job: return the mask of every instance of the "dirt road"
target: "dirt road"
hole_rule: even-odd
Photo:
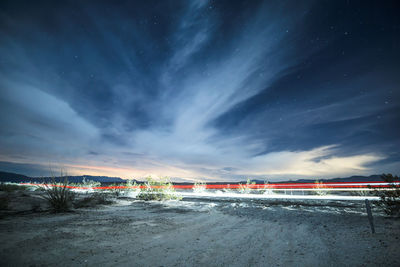
[[[186,266],[375,266],[383,264],[387,266],[400,266],[399,246],[400,242],[400,221],[375,216],[376,234],[371,234],[366,216],[359,209],[350,207],[335,207],[292,205],[272,205],[256,202],[204,201],[195,200],[176,202],[172,201],[163,203],[120,200],[116,205],[80,210],[65,214],[35,213],[20,215],[7,216],[0,219],[0,266]]]

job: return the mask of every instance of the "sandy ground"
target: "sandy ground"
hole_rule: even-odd
[[[143,202],[130,199],[119,199],[115,204],[93,208],[80,209],[64,214],[53,214],[46,212],[30,212],[26,210],[15,213],[3,213],[0,222],[0,266],[203,266],[400,266],[399,244],[400,232],[400,220],[386,218],[375,212],[374,220],[377,234],[371,234],[369,224],[362,203],[316,201],[312,202],[298,201],[294,202],[248,201],[189,199],[183,201],[151,202]],[[19,201],[31,202],[40,200],[26,194],[13,198]]]

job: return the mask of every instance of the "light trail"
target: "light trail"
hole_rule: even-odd
[[[318,183],[292,183],[248,184],[207,184],[199,187],[206,189],[248,189],[271,190],[281,190],[306,191],[325,190],[329,191],[333,190],[340,191],[359,191],[379,189],[386,190],[392,189],[392,186],[400,187],[400,182],[396,182],[390,183],[378,181],[373,181],[369,182],[340,182]],[[147,187],[147,185],[130,186],[102,186],[94,187],[76,186],[66,185],[67,188],[74,189],[81,189],[86,190],[90,189],[97,190],[122,189],[143,189]],[[49,186],[53,186],[62,187],[62,184],[45,184],[23,183],[20,185],[40,186],[44,187]],[[196,188],[195,185],[171,185],[175,189],[192,189]],[[166,186],[151,186],[151,188],[163,188]]]
[[[372,201],[381,199],[375,196],[352,196],[330,195],[296,195],[274,194],[253,194],[231,193],[209,193],[203,192],[205,193],[179,193],[179,195],[183,197],[200,198],[218,198],[222,199],[226,198],[241,199],[294,199],[301,200],[299,199],[306,200],[344,200],[363,201],[367,199]]]
[[[366,199],[372,200],[379,200],[378,196],[356,196],[336,195],[326,194],[330,191],[341,191],[345,192],[352,191],[397,190],[392,186],[399,187],[400,182],[387,183],[380,181],[373,181],[371,182],[340,182],[318,183],[292,183],[258,184],[211,184],[199,186],[189,185],[173,185],[172,188],[183,190],[178,192],[169,192],[183,197],[200,198],[220,198],[249,199],[292,199],[315,200],[349,200],[362,201]],[[129,186],[104,186],[94,187],[76,186],[66,185],[67,188],[75,190],[98,190],[127,189],[143,189],[148,187],[147,185]],[[61,184],[44,184],[24,183],[23,185],[46,187],[56,186],[57,187],[65,186]],[[321,192],[325,191],[325,194],[313,195],[303,194],[307,191]],[[257,193],[236,193],[239,189],[252,190]],[[184,192],[185,191],[193,190],[195,188],[205,190],[216,190],[216,191]],[[151,186],[151,188],[163,188],[166,186]],[[224,192],[220,191],[226,189],[234,191]],[[298,193],[300,190],[304,193],[301,195]],[[266,192],[260,193],[261,190]],[[292,193],[297,192],[297,195]]]

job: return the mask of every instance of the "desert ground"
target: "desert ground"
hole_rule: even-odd
[[[180,201],[146,202],[127,197],[116,197],[113,204],[75,209],[71,212],[56,214],[50,213],[43,208],[43,200],[39,198],[37,192],[12,192],[8,211],[1,212],[0,225],[0,266],[7,266],[383,266],[400,266],[399,246],[400,242],[400,220],[386,217],[375,206],[373,210],[376,233],[372,235],[363,201],[288,201],[193,198],[185,198]]]

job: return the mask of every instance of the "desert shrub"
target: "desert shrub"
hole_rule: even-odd
[[[81,199],[74,201],[73,205],[75,209],[76,208],[93,207],[99,205],[106,205],[111,204],[114,202],[110,200],[109,200],[107,195],[105,194],[100,193],[96,192],[97,193],[93,193]]]
[[[87,177],[83,177],[82,182],[73,183],[69,183],[70,186],[80,187],[84,187],[89,189],[89,190],[93,188],[94,187],[100,187],[101,185],[101,183],[93,180],[87,179],[85,178]]]
[[[137,181],[128,180],[125,185],[126,185],[126,187],[125,191],[128,192],[132,191],[136,191],[140,190],[140,186],[135,182]]]
[[[118,197],[125,194],[127,191],[127,189],[126,188],[122,188],[120,187],[125,187],[125,184],[120,184],[114,183],[109,186],[111,187],[110,189],[106,189],[110,192],[116,197]],[[112,188],[113,186],[115,188]]]
[[[75,194],[68,187],[68,181],[66,178],[63,183],[57,183],[53,177],[51,184],[44,187],[45,190],[42,197],[49,202],[50,207],[53,212],[65,212],[70,210]]]
[[[22,190],[26,190],[28,188],[25,186],[16,184],[6,183],[0,183],[0,191],[10,192]]]
[[[250,186],[250,185],[254,185],[256,184],[255,182],[251,182],[250,178],[249,180],[248,178],[246,184],[243,184],[239,183],[239,192],[243,193],[247,193],[246,194],[251,192],[252,190]]]
[[[264,185],[262,189],[261,188],[260,193],[268,195],[270,194],[274,194],[274,192],[269,186],[268,187],[269,183],[268,181],[264,181]]]
[[[132,189],[134,190],[138,187],[138,183],[137,185],[136,181],[131,180],[127,180],[126,185],[128,188],[128,189]]]
[[[133,191],[139,191],[139,187],[137,183],[131,180],[129,180],[125,183],[115,183],[111,184],[107,190],[110,193],[114,196],[117,197],[124,196]]]
[[[90,180],[88,180],[84,177],[82,180],[82,186],[85,187],[97,187],[101,186],[101,183],[96,181]]]
[[[322,181],[317,180],[313,183],[315,183],[315,186],[314,186],[317,190],[313,191],[318,195],[321,196],[327,195],[329,192],[329,190],[319,190],[317,189],[321,189],[326,188],[326,187]]]
[[[136,197],[140,192],[140,185],[136,183],[136,181],[131,180],[127,180],[126,184],[125,185],[126,187],[122,193],[123,194],[126,196],[131,197]]]
[[[400,217],[400,185],[395,183],[400,181],[398,176],[394,176],[391,174],[382,174],[382,178],[385,182],[389,183],[389,188],[384,190],[380,190],[376,189],[374,191],[375,194],[380,197],[380,201],[378,202],[378,206],[382,207],[385,212],[387,215]]]
[[[198,193],[202,193],[206,191],[206,185],[207,187],[206,183],[202,182],[198,182],[200,183],[195,183],[193,187],[193,192]]]
[[[137,198],[144,200],[157,200],[159,201],[164,200],[177,199],[181,199],[181,197],[177,196],[174,189],[172,184],[168,178],[166,177],[159,180],[156,180],[150,177],[148,177],[146,182],[143,189],[142,187],[140,191],[140,192],[137,196]]]
[[[227,193],[231,193],[232,192],[231,185],[229,184],[227,184],[227,187],[222,189],[222,192]]]
[[[355,191],[351,191],[350,194],[350,195],[359,196],[371,196],[372,192],[367,190],[359,190]]]

